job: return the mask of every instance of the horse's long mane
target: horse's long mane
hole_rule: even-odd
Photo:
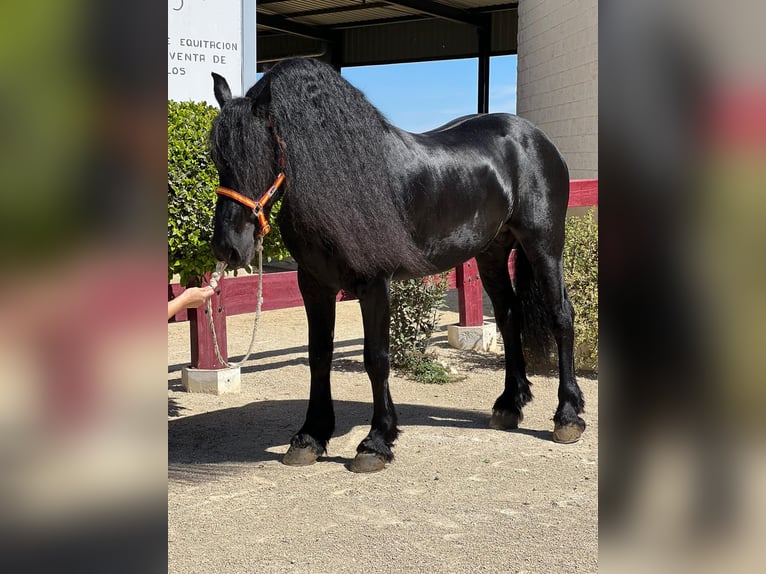
[[[392,157],[392,145],[399,137],[395,130],[361,92],[350,84],[329,66],[312,59],[294,59],[284,61],[272,67],[246,95],[253,100],[269,99],[268,110],[276,131],[286,143],[286,173],[288,183],[280,216],[288,219],[299,234],[322,242],[356,272],[368,276],[380,273],[390,273],[400,268],[416,273],[430,271],[430,265],[413,241],[408,222],[403,191],[390,174],[390,162],[402,160]]]

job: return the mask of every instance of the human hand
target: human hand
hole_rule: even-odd
[[[192,287],[188,288],[172,300],[168,302],[168,320],[183,309],[194,308],[198,307],[211,298],[215,291],[211,286],[204,287]]]
[[[186,289],[180,296],[183,301],[183,308],[196,308],[203,304],[209,299],[211,298],[214,293],[214,289],[209,286],[204,287],[191,287]]]

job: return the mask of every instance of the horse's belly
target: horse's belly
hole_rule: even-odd
[[[451,267],[453,262],[459,262],[471,257],[484,244],[489,240],[486,236],[470,226],[456,229],[448,235],[443,237],[433,239],[429,241],[424,251],[428,259],[434,263],[437,267]]]
[[[501,217],[496,220],[472,221],[452,228],[449,233],[429,237],[423,246],[423,251],[426,256],[439,271],[450,269],[473,257],[490,243],[497,234],[504,222]]]

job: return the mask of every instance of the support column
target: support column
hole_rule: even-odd
[[[197,369],[219,369],[224,367],[219,362],[215,354],[212,336],[206,311],[206,305],[187,310],[190,323],[191,367]],[[227,350],[226,319],[225,309],[221,295],[226,280],[222,278],[217,289],[211,300],[211,307],[213,314],[213,321],[221,354],[224,360],[228,360]]]
[[[448,341],[451,346],[461,349],[489,351],[495,351],[497,339],[495,323],[485,323],[483,319],[483,308],[482,285],[475,259],[472,259],[456,268],[456,285],[458,292],[458,300],[460,321],[458,325],[448,325]]]
[[[481,326],[483,323],[483,309],[482,284],[475,259],[471,259],[456,268],[456,284],[458,291],[458,301],[460,326],[470,327]]]
[[[187,367],[182,370],[182,384],[187,392],[196,392],[213,394],[236,393],[240,392],[240,367],[224,367],[218,360],[215,354],[213,340],[206,311],[206,306],[202,304],[199,308],[187,310],[190,324],[191,367]],[[211,301],[211,307],[213,314],[213,321],[222,358],[228,362],[226,328],[226,314],[223,299],[226,279],[222,278]]]
[[[328,45],[330,60],[330,65],[340,74],[343,62],[344,40],[343,42],[344,34],[342,30],[334,34],[333,41]]]
[[[489,87],[490,65],[491,41],[491,16],[485,17],[485,24],[477,29],[478,37],[478,49],[479,53],[478,62],[478,92],[477,113],[489,113]]]

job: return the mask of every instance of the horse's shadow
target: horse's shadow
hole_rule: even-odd
[[[281,460],[283,452],[275,452],[275,447],[286,445],[303,420],[307,404],[305,400],[289,399],[254,402],[243,406],[214,411],[168,421],[168,462],[172,470],[174,465],[186,468],[190,465],[260,462]],[[400,426],[412,426],[488,429],[489,413],[423,405],[401,404],[397,406]],[[335,440],[349,433],[355,425],[370,425],[371,403],[335,400],[334,404],[336,420]],[[551,432],[526,429],[510,431],[550,441]],[[343,457],[331,456],[319,459],[349,462]]]
[[[287,366],[308,365],[308,345],[289,347],[266,351],[256,352],[250,355],[248,364],[241,367],[241,374],[270,370],[276,370]],[[365,341],[361,338],[348,340],[334,341],[335,350],[333,354],[333,368],[337,368],[338,359],[353,357],[362,357],[362,349],[340,350],[346,347],[361,347]],[[168,375],[180,371],[189,363],[177,363],[168,366]],[[229,356],[229,362],[236,363],[243,359],[244,355]],[[277,362],[272,359],[284,357],[297,354],[297,357],[286,358]],[[175,387],[171,386],[172,390],[180,390],[180,386]],[[272,358],[271,362],[265,361]]]

